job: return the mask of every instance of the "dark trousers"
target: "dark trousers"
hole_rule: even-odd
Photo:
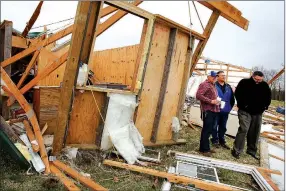
[[[211,140],[213,144],[219,143],[221,144],[225,144],[225,134],[227,129],[226,127],[229,114],[228,112],[219,112],[217,118],[217,123],[214,127],[213,131],[212,132],[212,138]]]
[[[262,122],[262,114],[256,115],[250,115],[249,113],[239,109],[238,113],[239,125],[240,125],[234,142],[234,148],[233,146],[234,151],[238,154],[241,154],[243,151],[245,143],[245,138],[247,138],[247,151],[253,154],[256,154],[257,150],[257,145],[260,133],[261,126]]]
[[[216,123],[217,117],[217,113],[210,111],[207,111],[203,112],[203,117],[202,115],[203,121],[203,127],[201,132],[200,145],[200,149],[198,149],[202,152],[206,152],[210,151],[210,146],[209,139],[213,129]]]

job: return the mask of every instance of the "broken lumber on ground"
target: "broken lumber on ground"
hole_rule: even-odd
[[[169,182],[181,184],[188,185],[192,184],[193,185],[197,188],[205,190],[222,190],[220,191],[226,190],[231,191],[229,190],[234,190],[234,188],[221,184],[217,183],[212,183],[197,179],[178,175],[160,171],[146,168],[134,165],[130,165],[125,163],[118,162],[110,160],[104,160],[103,163],[105,165],[121,168],[129,170],[154,176],[167,179]]]

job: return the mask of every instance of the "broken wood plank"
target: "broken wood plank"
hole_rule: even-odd
[[[63,184],[67,190],[72,191],[80,191],[80,188],[77,187],[72,180],[71,180],[67,177],[57,168],[52,164],[50,164],[51,172],[58,177]]]
[[[43,2],[44,1],[40,1],[38,5],[33,13],[33,14],[27,24],[25,28],[22,33],[22,36],[25,37],[26,37],[28,33],[34,24],[38,17],[40,13]]]
[[[6,122],[4,118],[0,115],[1,120],[1,124],[0,128],[3,129],[3,130],[7,135],[13,142],[20,141],[18,142],[23,143],[21,139],[16,134],[10,125]]]
[[[279,141],[284,142],[286,141],[284,140],[283,139],[272,136],[269,135],[265,133],[261,133],[261,136],[266,138]]]
[[[93,190],[98,191],[107,191],[107,189],[96,183],[92,180],[88,178],[83,176],[78,172],[72,168],[57,160],[56,160],[52,162],[55,166],[63,171],[71,177],[79,181],[84,185]]]
[[[151,137],[151,142],[155,143],[157,139],[157,135],[159,127],[159,122],[160,122],[163,105],[167,87],[170,69],[171,64],[173,57],[176,41],[178,30],[177,28],[171,28],[171,30],[169,36],[169,41],[167,53],[166,60],[164,67],[163,75],[161,83],[161,87],[160,89],[159,96],[157,104],[155,116],[153,124],[152,132]]]
[[[269,158],[270,157],[280,160],[284,162],[286,160],[275,155],[269,154]]]
[[[249,21],[243,17],[242,16],[241,11],[240,11],[232,5],[229,3],[225,1],[199,1],[197,2],[205,6],[214,11],[216,10],[220,12],[221,12],[222,17],[223,17],[231,22],[245,30],[248,30]]]
[[[280,190],[277,185],[273,182],[269,175],[266,175],[268,174],[264,171],[260,171],[262,170],[257,169],[259,172],[267,182],[274,190],[275,191],[279,191]]]
[[[40,148],[40,152],[42,160],[45,165],[45,171],[48,175],[50,172],[49,163],[47,153],[44,144],[43,138],[41,134],[38,122],[35,114],[33,110],[29,104],[21,93],[11,79],[3,68],[2,66],[1,69],[1,77],[2,79],[8,87],[11,92],[15,97],[20,105],[26,113],[27,116],[31,123],[37,140]]]
[[[46,123],[41,132],[41,133],[43,136],[48,127],[48,124]]]
[[[38,152],[39,150],[39,146],[36,140],[34,133],[31,128],[30,123],[29,125],[29,121],[25,120],[23,121],[24,125],[25,129],[26,129],[26,133],[29,139],[32,146],[34,152]]]
[[[285,68],[284,68],[281,70],[270,80],[268,82],[269,86],[271,84],[283,74],[285,70]]]
[[[22,88],[20,89],[20,93],[23,94],[30,90],[31,88],[37,84],[40,80],[44,78],[55,70],[63,64],[67,60],[68,56],[68,52],[67,52],[58,59],[54,61],[49,65],[40,73],[27,84]],[[7,103],[8,106],[10,106],[14,103],[14,99],[10,97]]]
[[[215,25],[220,15],[220,12],[216,10],[214,11],[213,11],[205,29],[203,33],[203,34],[206,38],[205,39],[200,41],[197,46],[192,57],[191,67],[190,71],[190,75],[193,72],[200,57],[209,39]]]
[[[95,1],[89,2],[83,1],[78,3],[77,11],[75,19],[74,29],[71,42],[71,46],[64,74],[63,82],[60,95],[60,103],[58,111],[57,126],[56,124],[57,129],[54,135],[53,154],[56,155],[60,152],[63,146],[64,141],[64,137],[68,124],[69,114],[71,109],[73,88],[75,88],[77,75],[79,70],[79,66],[80,62],[88,63],[92,46],[93,47],[96,36],[95,34],[100,16],[100,11],[102,7],[103,3],[102,1]],[[91,18],[90,15],[95,15]],[[86,35],[91,34],[91,37]]]
[[[234,190],[234,188],[214,182],[212,183],[205,181],[193,178],[178,175],[160,171],[152,169],[150,169],[134,165],[131,165],[123,163],[110,160],[104,160],[103,163],[105,165],[121,168],[125,169],[126,170],[131,170],[137,172],[146,174],[162,178],[165,178],[170,182],[174,183],[187,185],[192,184],[197,188],[205,190],[222,190],[220,191],[227,190]]]
[[[40,51],[36,51],[33,56],[31,60],[25,70],[17,85],[17,88],[20,88],[22,85],[24,81],[28,75],[30,71],[35,64],[39,55]]]
[[[284,136],[285,134],[281,132],[276,132],[264,131],[263,133],[269,134],[278,135]]]
[[[179,139],[176,141],[171,140],[161,141],[156,141],[156,143],[154,143],[150,141],[145,141],[143,142],[144,146],[149,147],[165,146],[166,145],[176,145],[185,144],[188,142],[184,139]]]

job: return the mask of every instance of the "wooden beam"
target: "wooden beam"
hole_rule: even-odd
[[[68,57],[68,52],[67,52],[58,59],[54,61],[49,65],[45,67],[45,69],[34,78],[27,84],[22,88],[20,89],[20,93],[23,94],[25,93],[38,83],[41,80],[51,73],[55,70],[65,62],[67,62],[66,61]],[[10,106],[14,103],[15,99],[14,100],[11,96],[7,102],[7,105]]]
[[[35,40],[27,39],[22,37],[16,36],[12,36],[12,47],[21,48],[25,49],[28,48],[30,43],[34,41]]]
[[[0,59],[1,63],[2,61],[11,57],[12,45],[12,33],[13,23],[10,21],[6,21],[6,20],[2,22],[2,26],[0,30]],[[5,120],[9,119],[9,109],[7,106],[8,97],[2,97],[1,110],[1,114]],[[8,74],[10,77],[11,71],[11,66],[9,66],[4,68],[5,70]]]
[[[28,75],[30,71],[35,64],[39,55],[40,51],[36,51],[33,56],[30,62],[26,68],[23,74],[22,75],[22,76],[19,81],[17,85],[17,88],[20,88],[22,85],[24,81]]]
[[[271,80],[269,80],[268,84],[270,85],[271,84],[283,74],[285,70],[285,68],[284,68],[278,72]]]
[[[50,171],[47,153],[45,147],[43,139],[36,116],[33,110],[29,104],[24,97],[10,78],[2,66],[1,68],[1,77],[2,79],[5,83],[10,91],[15,97],[20,105],[26,113],[26,114],[32,125],[38,144],[39,144],[41,157],[46,168],[45,167],[45,171],[48,175],[50,172]]]
[[[109,18],[103,23],[99,25],[98,30],[96,32],[96,36],[98,36],[108,29],[109,28],[115,23],[127,14],[129,13],[127,12],[122,10],[118,10],[116,13]],[[133,4],[135,5],[133,6],[137,6],[143,2],[141,1],[136,0]]]
[[[40,13],[43,2],[44,1],[40,1],[34,12],[26,26],[23,32],[22,31],[22,36],[25,37],[26,37],[28,33],[34,24],[38,17]]]
[[[29,55],[38,50],[40,50],[44,47],[72,33],[73,29],[73,26],[70,26],[56,33],[48,38],[34,44],[30,47],[17,54],[12,57],[1,62],[1,66],[4,67],[5,67]]]
[[[165,95],[168,82],[170,67],[172,62],[174,50],[175,49],[176,39],[178,31],[178,29],[176,28],[171,28],[170,34],[169,37],[168,52],[167,50],[166,61],[164,67],[163,75],[161,83],[161,87],[160,89],[159,96],[157,104],[156,111],[154,119],[151,137],[151,141],[155,143],[157,139],[157,135],[159,126],[159,123],[161,118],[161,114],[164,102]]]
[[[269,176],[270,175],[266,175],[268,174],[263,171],[258,169],[257,169],[259,172],[267,182],[273,189],[275,191],[279,191],[280,189],[278,187],[272,180]]]
[[[107,189],[96,183],[90,179],[83,176],[78,172],[70,167],[61,162],[57,160],[56,160],[52,162],[56,167],[62,170],[67,174],[76,180],[80,181],[82,184],[86,186],[92,190],[99,191],[107,191]]]
[[[249,21],[243,17],[240,15],[242,15],[240,11],[229,3],[225,1],[197,1],[200,3],[205,6],[214,11],[216,10],[220,12],[221,12],[221,16],[238,26],[247,31],[248,29]]]
[[[135,6],[129,3],[127,3],[123,1],[105,1],[105,3],[109,5],[117,8],[121,10],[123,10],[129,13],[137,16],[144,19],[154,19],[154,15],[152,13],[148,12],[145,10]]]
[[[200,57],[206,45],[216,23],[220,15],[220,12],[214,10],[211,16],[203,33],[206,37],[206,39],[205,40],[201,40],[198,44],[196,48],[192,58],[192,62],[190,71],[190,75],[193,72]]]
[[[80,1],[78,4],[74,27],[74,31],[72,36],[71,47],[69,51],[69,56],[64,73],[63,82],[60,95],[60,103],[58,111],[58,116],[56,125],[57,129],[54,135],[53,154],[55,155],[59,154],[63,146],[64,141],[64,137],[68,123],[69,115],[71,107],[72,99],[72,93],[75,86],[80,62],[88,63],[89,58],[92,47],[96,37],[94,35],[97,27],[100,16],[100,11],[102,7],[103,3],[102,1],[93,1],[89,2],[85,1]],[[92,17],[89,15],[95,15]],[[89,34],[92,36],[87,36]]]
[[[67,190],[72,191],[80,191],[80,188],[77,187],[72,180],[71,180],[67,177],[57,168],[52,164],[50,164],[51,171],[54,175],[58,177],[59,179],[63,184]]]
[[[286,160],[275,155],[269,154],[269,157],[271,157],[279,160],[284,162]]]
[[[44,135],[44,134],[48,127],[48,126],[47,122],[41,131],[41,134]]]
[[[35,144],[36,139],[34,133],[31,128],[30,123],[29,125],[29,121],[25,120],[24,119],[23,123],[26,130],[26,133],[31,143],[33,151],[36,152],[40,151],[39,150],[39,144],[38,146],[37,141]]]
[[[181,176],[174,174],[146,168],[134,165],[131,165],[119,162],[108,160],[104,160],[102,164],[120,168],[127,170],[131,170],[137,172],[147,174],[149,175],[167,179],[169,182],[173,183],[182,184],[186,185],[193,184],[196,188],[204,190],[219,190],[221,191],[226,190],[231,191],[229,190],[234,190],[234,188],[214,182],[212,183],[205,181],[197,179],[184,176]]]

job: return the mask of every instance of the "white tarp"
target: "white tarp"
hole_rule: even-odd
[[[199,85],[207,79],[207,76],[205,75],[203,76],[193,76],[190,78],[189,78],[186,94],[189,98],[190,97],[196,98],[196,95]]]
[[[137,105],[135,95],[110,94],[110,98],[102,137],[101,146],[101,150],[107,150],[111,148],[113,144],[122,157],[130,164],[134,164],[142,153],[146,152],[143,145],[143,138],[138,131],[134,124],[133,119],[134,112]]]

